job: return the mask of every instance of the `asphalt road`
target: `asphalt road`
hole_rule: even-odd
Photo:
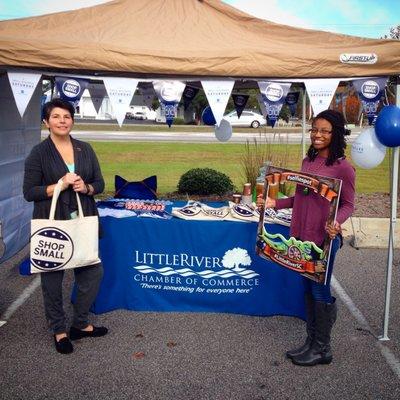
[[[304,324],[300,319],[286,317],[255,317],[225,314],[193,313],[163,313],[115,311],[93,317],[93,322],[110,327],[109,335],[96,339],[86,339],[76,342],[74,354],[60,355],[54,351],[51,335],[47,331],[37,276],[23,277],[18,274],[17,264],[22,255],[0,265],[0,320],[6,321],[0,328],[0,399],[140,399],[180,400],[218,399],[223,400],[300,399],[400,399],[400,289],[398,268],[394,268],[389,336],[391,341],[379,342],[375,336],[381,333],[385,290],[386,250],[355,249],[346,243],[338,255],[334,274],[339,313],[333,336],[334,361],[331,365],[308,368],[297,367],[284,357],[285,351],[303,340]],[[71,308],[67,299],[72,284],[68,272],[65,292],[67,312],[71,315]],[[399,266],[399,254],[395,252],[394,265]]]
[[[120,141],[161,142],[216,143],[220,143],[213,132],[195,132],[191,131],[183,132],[171,132],[167,130],[158,132],[146,131],[126,131],[122,132],[118,131],[80,131],[78,126],[72,132],[72,136],[78,139],[93,141]],[[261,144],[267,139],[269,143],[296,144],[302,143],[302,137],[301,133],[287,133],[279,131],[275,134],[271,133],[261,133],[257,130],[245,132],[234,132],[232,136],[227,143],[245,143],[248,139],[251,143],[256,138]],[[355,130],[347,139],[350,144],[357,136],[359,132]],[[43,130],[42,133],[42,138],[47,137],[48,131]],[[305,138],[307,145],[309,142],[309,138],[307,133]]]

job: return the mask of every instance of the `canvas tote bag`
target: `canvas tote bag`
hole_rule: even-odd
[[[76,268],[96,264],[100,262],[98,255],[98,216],[84,216],[78,193],[76,193],[78,208],[78,218],[69,220],[54,220],[56,206],[62,187],[62,180],[60,179],[55,187],[52,200],[49,219],[31,219],[30,261],[31,273],[48,272]]]

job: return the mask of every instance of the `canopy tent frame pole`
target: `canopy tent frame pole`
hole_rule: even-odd
[[[302,159],[306,158],[305,157],[305,142],[306,122],[306,97],[307,95],[305,87],[302,90],[302,140],[301,138],[302,146]]]
[[[398,185],[399,155],[399,146],[393,148],[392,155],[391,191],[391,213],[389,229],[389,236],[388,251],[386,275],[386,280],[385,303],[383,323],[383,333],[378,338],[380,341],[389,341],[388,332],[390,312],[391,283],[392,281],[393,258],[394,248],[394,242],[395,228],[397,216],[397,207]],[[396,89],[396,105],[400,107],[400,84],[397,82]]]

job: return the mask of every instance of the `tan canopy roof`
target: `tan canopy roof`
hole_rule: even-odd
[[[169,75],[187,77],[216,76],[242,78],[309,78],[396,75],[400,74],[400,41],[388,40],[374,40],[286,26],[255,18],[217,0],[117,0],[89,8],[30,18],[0,22],[0,68],[23,67],[55,72],[100,73],[109,75],[140,76]],[[355,54],[378,59],[374,64],[347,64],[339,61]]]

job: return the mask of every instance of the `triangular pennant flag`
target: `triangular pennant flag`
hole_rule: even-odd
[[[381,77],[377,78],[359,79],[352,82],[358,94],[362,104],[364,112],[367,116],[369,122],[369,126],[373,124],[377,116],[377,111],[380,100],[384,92],[388,77]]]
[[[182,95],[184,103],[184,110],[186,111],[191,103],[192,101],[196,96],[199,91],[199,88],[197,88],[190,86],[187,85]]]
[[[202,80],[201,83],[209,104],[211,108],[216,121],[216,125],[219,126],[222,119],[230,96],[235,82],[232,80]]]
[[[291,117],[294,117],[296,112],[297,105],[300,93],[301,92],[289,92],[286,97],[285,102],[288,106],[291,114]]]
[[[162,112],[165,116],[168,126],[171,127],[172,123],[177,112],[177,108],[182,96],[185,87],[185,83],[178,81],[163,81],[154,81],[153,84],[154,89],[161,104]]]
[[[333,78],[327,78],[325,79],[310,79],[304,80],[305,87],[313,110],[314,116],[318,115],[321,112],[328,109],[334,95],[341,79]]]
[[[30,101],[38,83],[41,77],[41,74],[32,73],[14,72],[7,72],[8,76],[13,95],[16,103],[16,105],[21,117],[22,118],[29,102]]]
[[[86,79],[77,78],[71,77],[55,77],[55,82],[56,86],[59,96],[62,100],[70,102],[74,107],[76,111],[82,95],[90,82]]]
[[[281,108],[285,101],[286,96],[290,89],[291,83],[284,83],[264,81],[259,81],[258,84],[262,97],[262,103],[264,103],[268,119],[269,125],[273,127],[278,119]]]
[[[268,115],[265,103],[264,104],[263,96],[260,92],[257,96],[257,100],[259,104],[261,111],[262,114],[267,120],[268,116]]]
[[[233,101],[234,103],[238,118],[240,118],[241,115],[246,105],[249,98],[249,95],[243,94],[232,94]]]
[[[137,87],[139,80],[131,78],[109,77],[102,78],[109,98],[116,118],[120,127],[122,126],[125,116]]]
[[[89,92],[93,105],[97,114],[98,114],[103,101],[103,100],[107,94],[104,84],[99,83],[97,84],[89,84],[87,88]]]
[[[148,107],[151,110],[153,106],[154,96],[155,98],[155,92],[153,88],[151,87],[147,87],[145,88],[141,88],[142,95],[142,99],[143,105]]]

